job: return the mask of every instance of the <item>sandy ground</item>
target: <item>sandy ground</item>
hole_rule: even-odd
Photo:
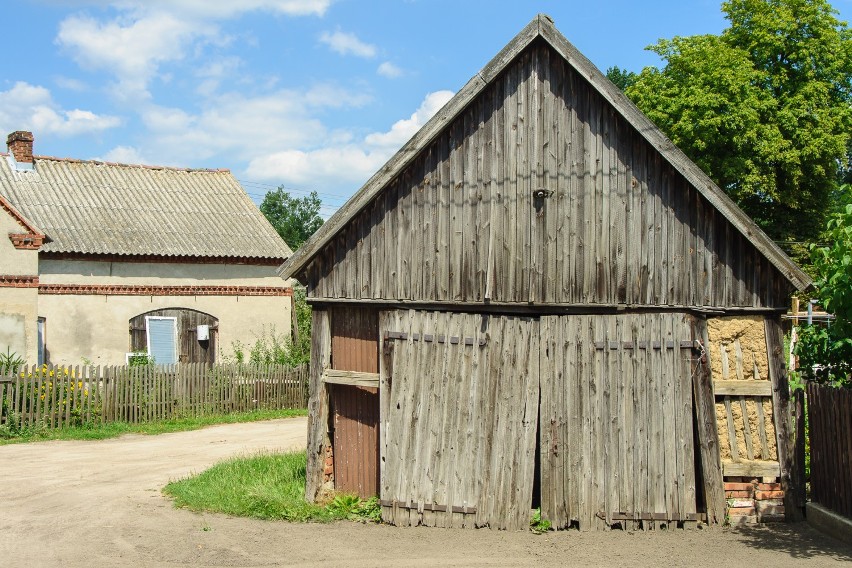
[[[852,543],[842,543],[815,532],[805,524],[743,530],[677,530],[634,534],[617,531],[602,533],[561,532],[538,536],[526,532],[509,533],[486,530],[407,529],[342,522],[329,525],[298,525],[242,519],[177,510],[159,492],[167,482],[201,470],[226,457],[269,449],[304,448],[306,423],[304,417],[257,423],[211,427],[203,430],[150,437],[134,435],[100,442],[47,442],[0,447],[0,478],[4,484],[0,501],[0,567],[102,567],[125,566],[160,567],[205,566],[530,566],[534,565],[629,566],[833,566],[852,562]]]

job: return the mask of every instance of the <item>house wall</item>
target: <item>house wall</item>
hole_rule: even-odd
[[[239,265],[173,263],[131,263],[61,260],[47,260],[42,263],[41,290],[39,301],[39,315],[46,318],[46,345],[50,362],[78,364],[83,357],[95,364],[125,364],[125,355],[130,349],[129,319],[149,311],[168,308],[188,308],[210,314],[219,321],[218,339],[221,354],[231,355],[235,340],[249,345],[257,338],[272,331],[289,336],[291,327],[291,289],[274,273],[275,267]],[[183,288],[179,295],[164,295],[162,287],[175,286]]]
[[[37,250],[16,249],[7,236],[10,233],[20,233],[25,231],[20,224],[4,210],[0,207],[0,353],[12,352],[29,362],[35,362],[37,358],[37,335],[38,297],[37,293],[38,255]]]
[[[467,303],[565,305],[774,308],[786,307],[790,285],[772,264],[632,127],[589,83],[542,42],[529,47],[433,140],[413,161],[312,260],[300,277],[315,298]],[[546,196],[533,196],[540,189]]]

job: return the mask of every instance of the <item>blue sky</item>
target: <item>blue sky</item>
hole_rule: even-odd
[[[483,66],[539,12],[550,14],[559,30],[602,70],[614,65],[635,71],[659,61],[643,48],[662,37],[720,32],[726,25],[720,10],[721,0],[482,1],[472,0],[21,0],[5,3],[3,10],[4,53],[0,69],[0,134],[22,129],[35,132],[35,154],[186,167],[229,168],[257,201],[266,191],[283,184],[296,196],[315,189],[326,204],[322,213],[327,217],[361,186],[443,103]],[[834,0],[842,20],[852,16],[852,0]]]

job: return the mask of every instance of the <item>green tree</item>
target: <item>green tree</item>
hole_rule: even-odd
[[[301,246],[324,222],[319,215],[321,203],[316,191],[312,191],[309,195],[301,198],[292,197],[283,186],[279,186],[276,190],[268,192],[265,196],[260,206],[260,210],[288,245],[294,250]]]
[[[624,91],[636,81],[637,75],[634,71],[623,70],[616,66],[606,69],[606,76],[611,81],[620,89]]]
[[[748,213],[773,239],[789,241],[814,241],[821,231],[838,184],[839,171],[846,158],[852,121],[852,38],[845,22],[836,20],[836,11],[824,0],[729,0],[721,6],[730,26],[719,36],[676,37],[648,47],[665,61],[663,69],[645,68],[625,92],[668,136]]]
[[[844,185],[839,191],[842,206],[839,211],[833,214],[827,223],[823,239],[829,245],[812,248],[813,264],[817,277],[814,284],[815,296],[822,307],[836,317],[830,327],[806,326],[801,330],[796,350],[802,375],[809,380],[844,385],[852,387],[852,186]]]

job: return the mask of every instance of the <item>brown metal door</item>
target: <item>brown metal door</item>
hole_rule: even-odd
[[[363,498],[379,495],[379,389],[339,385],[330,385],[330,396],[333,425],[332,435],[334,464],[334,484],[337,491],[354,493]],[[332,342],[332,368],[338,370],[378,373],[378,312],[369,309],[350,307],[336,307],[331,312]]]
[[[338,385],[331,385],[330,395],[333,412],[334,467],[335,487],[337,491],[354,493],[363,498],[367,498],[379,495],[379,470],[378,466],[379,452],[379,400],[378,389]]]

